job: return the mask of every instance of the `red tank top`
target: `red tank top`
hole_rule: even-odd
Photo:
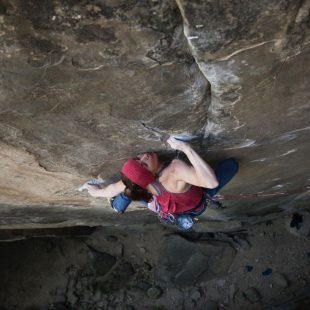
[[[191,210],[197,208],[201,204],[203,195],[203,191],[201,187],[196,186],[192,185],[189,190],[183,193],[172,193],[166,190],[162,184],[157,180],[152,184],[157,190],[159,195],[156,198],[162,210],[163,211],[168,213],[177,214],[185,213]]]

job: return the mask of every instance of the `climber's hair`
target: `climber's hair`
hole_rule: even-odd
[[[125,195],[132,200],[138,201],[143,200],[148,202],[151,200],[152,196],[151,192],[150,194],[146,189],[144,189],[138,185],[133,182],[122,173],[121,174],[121,179],[125,186],[126,187],[124,191]]]

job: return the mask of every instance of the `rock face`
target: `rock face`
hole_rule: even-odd
[[[160,254],[157,266],[157,279],[164,285],[170,285],[172,283],[181,287],[194,285],[214,278],[219,277],[227,272],[234,258],[235,253],[232,247],[228,244],[224,243],[220,244],[216,243],[216,244],[209,243],[205,244],[193,243],[182,238],[182,237],[175,235],[171,235],[165,238],[164,238],[161,245]]]
[[[134,0],[78,1],[0,0],[0,62],[0,155],[1,175],[0,179],[1,219],[1,224],[7,227],[16,224],[23,226],[36,221],[18,218],[11,207],[17,205],[22,214],[27,213],[25,205],[39,208],[43,217],[49,206],[76,207],[62,213],[63,225],[83,222],[94,216],[85,212],[80,217],[81,207],[100,207],[105,203],[76,192],[76,188],[88,178],[100,175],[104,178],[114,177],[126,158],[147,150],[166,151],[158,133],[189,134],[200,137],[195,146],[204,158],[214,160],[234,156],[240,161],[241,167],[238,177],[223,193],[230,210],[226,212],[228,217],[242,218],[246,215],[273,212],[278,205],[285,209],[304,202],[307,198],[309,168],[308,145],[309,125],[308,121],[309,105],[309,1],[212,1],[140,1]],[[97,224],[110,224],[109,220],[98,219]]]

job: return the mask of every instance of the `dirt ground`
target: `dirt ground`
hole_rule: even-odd
[[[50,237],[44,236],[0,243],[0,274],[1,280],[0,301],[1,309],[45,309],[54,310],[79,309],[220,309],[310,309],[310,245],[309,238],[295,228],[290,227],[291,217],[283,217],[278,219],[259,224],[232,233],[180,233],[163,226],[127,227],[108,228],[98,227],[80,236],[64,236]]]

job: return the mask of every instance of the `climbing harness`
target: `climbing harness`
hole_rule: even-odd
[[[222,203],[218,201],[213,199],[205,190],[201,201],[199,205],[191,210],[183,213],[171,213],[163,211],[163,210],[159,204],[156,200],[156,197],[153,198],[156,207],[156,211],[158,215],[159,220],[162,222],[174,225],[180,230],[185,231],[190,231],[195,223],[196,217],[204,213],[207,208],[216,209],[223,209],[225,208]]]

